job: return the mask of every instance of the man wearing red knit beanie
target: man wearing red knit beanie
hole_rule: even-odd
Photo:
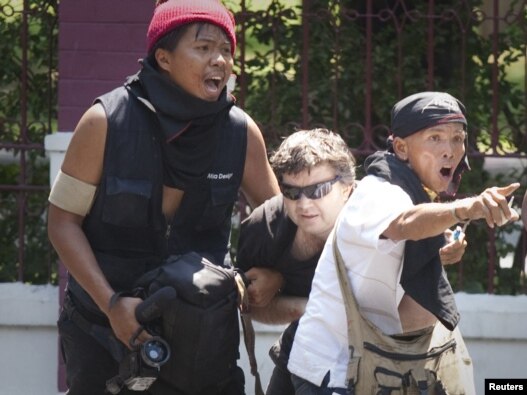
[[[196,22],[204,22],[213,24],[223,29],[231,44],[231,54],[234,55],[236,45],[235,26],[234,18],[231,12],[226,9],[218,0],[185,0],[167,1],[158,1],[158,2],[147,33],[147,51],[151,52],[154,46],[159,39],[172,30],[180,26]]]
[[[279,192],[278,184],[269,165],[262,135],[255,122],[237,106],[226,86],[231,76],[236,45],[235,26],[232,14],[217,0],[158,0],[147,34],[147,57],[141,61],[141,69],[121,86],[97,98],[78,123],[61,169],[50,194],[48,229],[50,240],[69,272],[65,301],[58,324],[70,395],[135,394],[138,389],[124,379],[138,373],[133,363],[123,369],[119,362],[135,345],[151,339],[151,334],[142,328],[136,317],[136,308],[143,300],[131,291],[142,274],[160,266],[168,256],[195,252],[217,265],[223,265],[228,249],[231,213],[239,191],[243,192],[250,205],[255,207]],[[235,365],[238,354],[238,339],[202,339],[205,346],[220,341],[227,345],[226,373],[208,370],[202,373],[199,384],[191,389],[185,387],[172,371],[164,371],[151,387],[142,382],[143,393],[155,395],[241,395],[245,394],[243,372]],[[180,314],[174,321],[188,321],[188,315]],[[173,348],[171,359],[177,360],[179,351]],[[193,340],[182,338],[182,343],[192,346]],[[108,380],[115,385],[107,388]],[[215,337],[221,337],[221,327]]]

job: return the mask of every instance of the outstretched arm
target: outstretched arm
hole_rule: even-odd
[[[399,215],[382,234],[387,238],[394,240],[418,240],[439,235],[447,229],[463,220],[463,221],[484,219],[490,227],[501,226],[508,222],[517,220],[519,216],[517,212],[509,207],[507,199],[521,184],[514,183],[504,187],[493,187],[487,189],[477,196],[458,200],[450,203],[426,203],[417,205]]]

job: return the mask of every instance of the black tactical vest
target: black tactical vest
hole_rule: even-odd
[[[232,107],[229,114],[225,114],[225,119],[221,121],[226,125],[230,124],[234,126],[222,128],[217,143],[215,157],[209,170],[200,181],[185,191],[184,197],[172,223],[172,227],[168,245],[170,255],[179,255],[194,251],[203,254],[217,264],[222,264],[226,255],[229,241],[233,206],[237,198],[243,175],[245,161],[247,140],[247,131],[246,117],[242,110],[236,107]]]
[[[246,121],[244,112],[235,106],[220,121],[224,123],[210,171],[186,191],[172,226],[168,226],[162,211],[163,169],[161,138],[156,128],[158,124],[154,113],[134,96],[126,87],[120,87],[96,99],[105,109],[108,121],[108,127],[101,181],[92,208],[83,223],[83,228],[100,266],[107,279],[116,291],[128,290],[141,275],[159,265],[168,253],[175,254],[193,250],[201,251],[218,258],[227,251],[230,227],[230,217],[243,174],[246,150]],[[83,301],[87,295],[70,276],[69,289]],[[169,239],[167,232],[171,227],[172,231]]]

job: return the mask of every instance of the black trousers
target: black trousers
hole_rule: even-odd
[[[295,395],[295,390],[291,378],[291,373],[275,365],[268,386],[266,390],[266,395]]]
[[[116,376],[119,372],[119,364],[106,349],[96,339],[81,328],[74,322],[66,311],[62,311],[58,323],[61,352],[66,365],[66,378],[68,389],[67,395],[109,395],[106,391],[106,381]],[[208,388],[196,394],[188,394],[175,390],[163,390],[159,393],[174,395],[245,395],[244,372],[238,367],[233,372],[232,379],[220,388]],[[135,395],[139,394],[158,395],[157,392],[143,391],[145,392],[132,391],[125,388],[118,395]]]
[[[118,374],[118,364],[107,350],[93,337],[77,326],[77,324],[70,319],[65,311],[62,311],[58,323],[59,336],[62,355],[66,365],[66,381],[69,389],[67,395],[107,395],[106,388],[106,381],[114,377]],[[128,395],[138,394],[137,392],[124,389],[119,394]]]

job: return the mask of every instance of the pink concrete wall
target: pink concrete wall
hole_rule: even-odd
[[[59,96],[58,100],[59,112],[59,131],[72,131],[83,113],[90,105],[94,98],[122,84],[126,76],[133,74],[138,70],[137,60],[145,56],[147,26],[154,7],[155,0],[61,0],[59,8]]]

